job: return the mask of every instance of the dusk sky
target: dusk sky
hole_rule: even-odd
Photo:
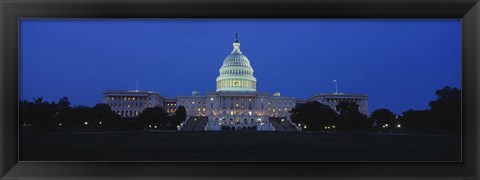
[[[82,105],[93,106],[102,101],[102,92],[106,90],[135,90],[137,76],[140,90],[151,90],[156,91],[163,96],[172,98],[179,95],[191,95],[192,90],[202,93],[216,91],[215,80],[225,57],[232,51],[232,44],[238,31],[242,51],[249,59],[257,79],[257,91],[270,93],[281,92],[282,96],[289,96],[307,99],[318,93],[335,93],[335,87],[331,80],[337,80],[339,92],[365,94],[369,96],[368,102],[370,113],[379,108],[387,108],[398,114],[409,109],[428,109],[428,102],[436,98],[435,91],[446,86],[461,88],[461,19],[264,19],[145,19],[101,20],[93,19],[57,20],[33,19],[20,21],[20,97],[22,101],[43,96],[47,101],[58,101],[59,97],[68,96],[73,105]]]

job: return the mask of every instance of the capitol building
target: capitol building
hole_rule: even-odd
[[[206,92],[203,96],[198,92],[194,91],[188,96],[178,96],[175,98],[167,98],[154,91],[122,90],[108,90],[103,93],[103,103],[110,105],[113,111],[124,117],[137,117],[145,108],[158,106],[163,108],[167,113],[174,114],[178,106],[184,106],[187,113],[187,119],[178,127],[179,130],[216,131],[225,130],[270,131],[300,131],[302,127],[292,123],[289,111],[298,104],[314,101],[330,106],[335,110],[335,106],[341,101],[356,102],[359,106],[360,113],[368,114],[368,96],[360,94],[336,93],[331,93],[317,94],[307,99],[298,99],[294,97],[284,97],[278,92],[271,94],[264,92],[258,92],[256,88],[257,80],[254,74],[254,70],[250,63],[249,59],[242,53],[237,35],[233,45],[233,49],[229,55],[224,59],[223,64],[219,70],[219,75],[216,79],[216,92]]]

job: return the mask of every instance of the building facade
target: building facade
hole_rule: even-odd
[[[145,108],[154,107],[164,107],[165,98],[161,96],[156,92],[152,91],[144,91],[132,90],[126,91],[108,90],[103,93],[103,103],[110,105],[113,111],[123,117],[135,117],[139,115]]]
[[[179,106],[184,106],[187,113],[187,118],[178,129],[182,129],[190,121],[197,121],[197,119],[206,119],[202,125],[203,130],[212,131],[216,131],[224,129],[233,130],[242,130],[275,131],[279,125],[271,122],[278,118],[282,118],[282,123],[286,122],[294,126],[290,118],[290,111],[298,104],[314,101],[318,101],[335,109],[336,104],[341,101],[345,101],[356,102],[359,106],[360,113],[368,114],[368,96],[359,94],[347,94],[343,93],[323,94],[318,94],[306,100],[293,97],[283,97],[278,91],[271,96],[267,93],[257,91],[256,87],[257,81],[252,67],[249,60],[240,50],[240,43],[237,35],[233,45],[233,50],[224,60],[222,65],[219,70],[219,75],[216,79],[216,92],[208,92],[201,96],[199,92],[194,91],[191,96],[178,96],[175,98],[165,98],[158,94],[152,91],[106,91],[104,94],[103,102],[110,105],[114,111],[125,117],[135,117],[146,108],[156,106],[163,107],[166,112],[173,114]],[[296,130],[302,130],[298,126]]]

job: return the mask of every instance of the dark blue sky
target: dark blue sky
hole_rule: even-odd
[[[347,93],[363,93],[369,96],[369,112],[379,108],[388,108],[397,114],[410,108],[417,109],[428,109],[428,102],[436,98],[434,92],[447,85],[461,88],[461,19],[356,19],[256,20],[172,19],[138,20],[129,20],[20,20],[20,95],[22,100],[43,97],[49,101],[56,101],[63,96],[68,96],[73,105],[85,105],[92,106],[101,101],[103,90],[120,90],[135,89],[136,79],[139,76],[139,90],[154,90],[167,97],[174,97],[178,95],[190,95],[192,90],[198,90],[203,94],[207,91],[215,91],[215,79],[224,59],[231,51],[235,33],[238,32],[242,52],[249,58],[257,80],[257,90],[263,92],[281,92],[283,96],[293,96],[299,98],[308,98],[317,93],[331,93],[335,91],[332,80],[337,79],[339,91]]]

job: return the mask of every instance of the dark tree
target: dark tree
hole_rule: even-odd
[[[176,111],[174,116],[173,121],[172,123],[174,127],[175,127],[181,123],[186,119],[186,110],[184,106],[179,106]]]
[[[93,120],[93,112],[92,108],[85,106],[75,106],[73,109],[74,117],[73,115],[72,122],[74,128],[78,128],[81,130],[83,130],[92,131],[95,126],[96,128],[96,126]]]
[[[70,103],[71,104],[68,99],[68,97],[61,97],[57,104],[56,111],[56,112],[54,116],[54,120],[58,125],[58,130],[65,130],[74,126],[72,119],[74,118],[74,111],[72,107],[70,107]]]
[[[118,126],[119,122],[119,118],[117,114],[112,111],[110,106],[107,104],[101,103],[94,105],[93,112],[93,125],[97,127],[104,128],[112,128]]]
[[[70,104],[71,104],[69,101],[68,97],[63,97],[61,98],[60,99],[58,103],[57,103],[60,110],[67,108],[70,108]]]
[[[137,119],[137,128],[142,129],[146,128],[150,128],[155,129],[154,127],[157,126],[157,130],[158,129],[162,126],[166,125],[168,113],[165,112],[163,108],[157,106],[152,108],[147,108],[140,113]]]
[[[431,111],[433,120],[433,126],[440,129],[459,130],[461,126],[461,90],[447,86],[442,89],[436,91],[437,100],[429,102],[429,106],[431,107]]]
[[[411,109],[402,113],[402,117],[400,118],[400,122],[405,128],[414,129],[430,129],[433,127],[433,123],[430,110],[413,110]]]
[[[31,103],[28,110],[25,112],[29,114],[26,116],[30,118],[26,121],[30,121],[32,123],[33,129],[36,132],[51,132],[55,130],[56,130],[57,126],[56,122],[54,121],[54,117],[56,113],[57,112],[55,107],[56,105],[54,102],[50,103],[45,101],[44,102],[42,97],[35,99],[33,99],[33,103]]]
[[[32,114],[31,110],[33,105],[32,103],[25,100],[19,102],[19,122],[21,126],[25,126],[28,124],[32,124],[32,119],[31,119]]]
[[[390,125],[388,127],[390,128],[395,127],[394,125],[398,124],[396,117],[396,115],[388,109],[383,108],[379,109],[378,109],[371,113],[371,120],[372,120],[376,127],[381,127],[386,124]]]
[[[317,101],[314,101],[298,105],[290,111],[292,121],[296,124],[302,124],[307,126],[307,130],[311,131],[315,131],[322,130],[327,126],[334,126],[335,124],[334,120],[336,116],[335,111],[328,106],[321,103]]]
[[[338,111],[339,115],[338,114],[337,125],[338,123],[337,129],[341,131],[349,131],[357,129],[365,129],[370,128],[372,127],[372,123],[368,118],[367,116],[359,112],[359,105],[353,102],[343,101],[342,101],[337,104],[336,109]]]

